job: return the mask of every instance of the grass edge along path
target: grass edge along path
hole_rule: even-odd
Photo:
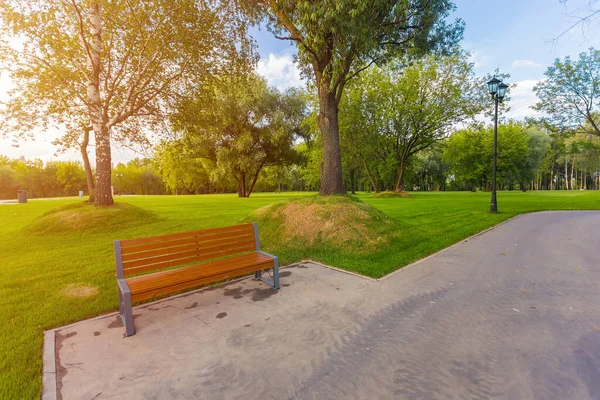
[[[98,225],[86,226],[84,220],[61,219],[50,230],[40,218],[53,218],[52,209],[81,201],[77,199],[32,201],[24,205],[0,205],[0,398],[39,398],[41,386],[43,331],[116,310],[117,306],[112,240],[156,235],[239,223],[261,207],[283,200],[310,196],[305,193],[286,193],[282,194],[257,194],[248,199],[239,199],[233,195],[124,197],[117,199],[125,210],[134,210],[135,217],[126,224],[117,214],[110,218],[91,217]],[[359,200],[372,206],[392,221],[399,233],[380,250],[371,252],[342,253],[327,245],[318,243],[307,250],[275,243],[261,234],[264,249],[281,257],[282,265],[308,258],[329,265],[378,278],[524,212],[565,209],[600,209],[600,192],[505,192],[499,194],[499,214],[489,214],[489,193],[411,193],[412,198],[380,198],[365,194],[357,195]]]

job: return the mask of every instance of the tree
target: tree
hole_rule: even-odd
[[[226,60],[242,60],[241,65],[251,61],[252,45],[245,40],[245,24],[238,19],[234,8],[227,2],[171,0],[109,2],[97,0],[50,0],[42,3],[8,0],[0,3],[0,17],[2,21],[2,33],[22,41],[22,46],[4,44],[0,49],[2,60],[11,73],[15,86],[5,114],[10,122],[12,131],[24,135],[53,125],[67,131],[60,143],[66,147],[76,145],[80,147],[89,183],[91,179],[91,168],[87,159],[88,134],[93,131],[96,153],[96,174],[94,190],[96,206],[113,204],[111,192],[111,142],[126,143],[145,143],[147,128],[161,125],[174,100],[185,87],[201,84],[219,71]]]
[[[446,138],[457,124],[473,118],[483,110],[486,104],[486,99],[482,81],[474,77],[471,64],[466,61],[466,54],[459,54],[451,57],[429,56],[402,69],[399,64],[392,63],[385,67],[372,69],[353,85],[349,90],[342,108],[350,120],[343,122],[344,130],[350,131],[344,136],[355,137],[354,143],[366,144],[365,148],[371,148],[373,155],[387,165],[386,170],[396,169],[393,188],[399,192],[404,190],[404,174],[413,155]]]
[[[321,195],[340,194],[345,193],[342,176],[341,153],[339,139],[338,108],[346,83],[352,78],[375,63],[383,63],[391,57],[408,54],[421,54],[431,51],[452,49],[462,36],[463,25],[461,20],[449,25],[445,19],[455,7],[451,0],[370,0],[327,0],[323,1],[281,0],[246,0],[253,17],[267,21],[269,29],[275,33],[276,38],[295,42],[298,49],[298,59],[306,74],[314,77],[319,97],[319,125],[322,137],[323,155],[320,191]]]
[[[546,79],[536,85],[534,90],[539,99],[538,103],[532,108],[544,112],[548,115],[547,122],[560,130],[567,130],[576,129],[582,132],[600,136],[600,120],[594,111],[600,104],[600,51],[591,48],[587,53],[581,53],[578,60],[574,61],[567,55],[563,60],[557,58],[552,66],[548,67],[545,73]]]
[[[294,139],[300,132],[302,122],[305,115],[305,107],[301,94],[294,88],[283,94],[267,86],[265,80],[255,75],[246,76],[224,76],[218,84],[203,87],[192,97],[183,100],[173,120],[174,130],[183,132],[187,149],[196,153],[197,157],[211,161],[209,173],[213,181],[229,177],[236,181],[239,197],[249,197],[253,190],[262,168],[266,166],[281,165],[294,159],[295,153],[293,149]]]
[[[537,172],[543,165],[549,144],[548,137],[536,128],[519,122],[511,121],[498,126],[498,182],[501,189],[511,189],[518,188],[525,190]],[[457,186],[475,191],[477,187],[489,190],[492,177],[493,136],[493,127],[484,128],[475,126],[475,127],[460,130],[452,134],[448,140],[444,143],[443,160],[450,165],[450,171]]]
[[[207,188],[210,193],[210,182],[207,170],[203,165],[208,161],[199,158],[194,155],[194,151],[187,148],[185,141],[181,139],[176,141],[162,142],[156,149],[154,155],[155,162],[159,173],[166,187],[171,193],[178,194],[199,193],[202,188]]]
[[[57,164],[56,179],[62,186],[66,196],[76,195],[80,189],[82,189],[85,184],[85,174],[84,170],[79,163],[73,162],[62,162]]]

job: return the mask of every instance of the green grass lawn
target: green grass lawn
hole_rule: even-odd
[[[30,399],[40,397],[41,385],[43,331],[55,327],[118,309],[112,246],[112,240],[147,236],[235,224],[247,218],[255,210],[265,205],[292,197],[307,196],[306,192],[279,194],[254,194],[248,199],[240,199],[233,195],[123,197],[116,200],[140,208],[125,221],[109,218],[95,221],[101,224],[100,229],[86,223],[84,231],[64,229],[44,229],[38,219],[57,207],[80,202],[79,199],[35,200],[23,205],[15,204],[0,205],[0,398]],[[349,254],[327,246],[309,250],[297,248],[278,248],[278,244],[263,240],[263,249],[279,256],[283,264],[307,258],[375,277],[379,277],[520,213],[531,211],[565,209],[600,209],[600,192],[555,192],[499,193],[498,199],[500,214],[488,214],[490,193],[414,193],[412,198],[372,198],[367,194],[359,194],[358,198],[388,215],[398,226],[399,234],[383,248],[368,254]],[[72,284],[95,286],[100,291],[94,298],[79,299],[66,296],[63,289]]]

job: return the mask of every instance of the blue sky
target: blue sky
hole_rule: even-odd
[[[585,25],[574,28],[557,41],[552,40],[577,21],[576,16],[586,15],[585,5],[590,1],[596,8],[600,8],[600,0],[569,0],[564,4],[559,0],[455,0],[457,9],[452,18],[461,18],[467,23],[462,46],[470,52],[476,75],[491,73],[497,68],[511,74],[510,83],[516,83],[517,87],[512,92],[510,117],[521,119],[527,116],[537,116],[529,107],[537,101],[532,88],[543,76],[544,71],[558,57],[575,56],[591,47],[600,48],[600,18]],[[265,30],[253,29],[261,59],[258,66],[258,72],[266,77],[271,84],[282,89],[303,84],[298,71],[293,63],[293,56],[296,51],[293,44],[275,39],[272,34]],[[75,152],[54,156],[55,149],[50,143],[58,134],[50,132],[35,141],[22,143],[18,149],[11,146],[11,140],[0,139],[0,153],[13,157],[23,156],[30,158],[79,160],[80,156]],[[136,156],[130,150],[113,149],[114,161],[126,161]],[[5,97],[5,89],[10,83],[5,74],[0,79],[0,99]]]

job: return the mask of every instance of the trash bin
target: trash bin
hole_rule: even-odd
[[[19,190],[18,193],[18,203],[27,203],[27,191],[25,190]]]
[[[83,198],[84,192],[85,191],[81,190],[79,192],[79,197],[82,198]]]

